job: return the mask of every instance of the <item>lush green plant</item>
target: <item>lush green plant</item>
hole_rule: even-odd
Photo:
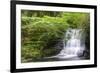
[[[44,57],[47,57],[52,56],[57,54],[58,49],[54,47],[58,42],[59,41],[61,41],[64,37],[65,33],[68,28],[73,28],[84,29],[84,32],[86,36],[85,35],[85,39],[89,38],[89,14],[87,13],[82,13],[66,12],[56,12],[50,11],[52,12],[48,11],[36,11],[22,10],[21,23],[21,39],[22,47],[21,52],[22,62],[35,61],[37,61]]]

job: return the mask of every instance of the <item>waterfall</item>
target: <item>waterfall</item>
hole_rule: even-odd
[[[70,29],[66,31],[65,37],[63,41],[63,43],[64,47],[61,51],[57,56],[59,57],[57,58],[65,58],[78,57],[78,54],[82,53],[85,48],[84,44],[81,44],[81,29]]]

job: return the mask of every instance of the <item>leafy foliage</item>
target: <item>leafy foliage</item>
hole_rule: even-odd
[[[58,48],[53,47],[60,41],[64,38],[65,33],[68,28],[77,28],[84,29],[84,33],[87,35],[85,36],[86,40],[89,36],[88,34],[89,30],[89,14],[87,13],[80,13],[76,12],[78,13],[72,12],[61,12],[45,11],[34,11],[26,10],[22,10],[21,23],[21,41],[22,45],[21,52],[22,62],[37,61],[41,59],[42,58],[52,56],[58,54],[60,50],[58,50]]]

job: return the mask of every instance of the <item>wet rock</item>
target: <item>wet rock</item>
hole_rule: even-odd
[[[54,49],[58,50],[57,51],[57,54],[63,49],[64,45],[63,46],[63,41],[62,40],[58,42],[54,47]]]

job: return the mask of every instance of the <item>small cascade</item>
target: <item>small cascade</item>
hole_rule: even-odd
[[[81,29],[69,29],[71,30],[67,30],[65,35],[65,39],[64,37],[63,43],[64,47],[61,51],[57,56],[59,58],[65,58],[78,57],[78,53],[82,53],[85,48],[85,46],[81,46],[85,44],[81,44]]]

